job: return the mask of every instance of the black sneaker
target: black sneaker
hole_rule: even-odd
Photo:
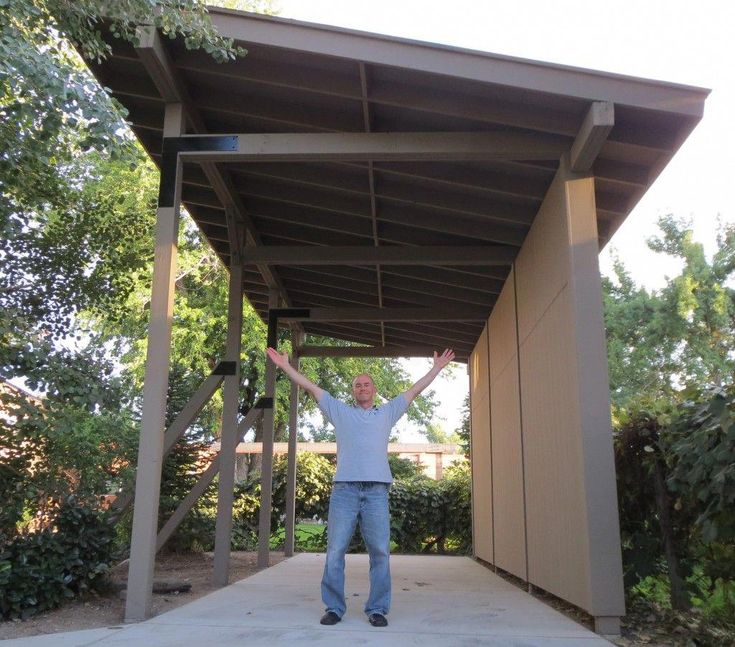
[[[385,616],[379,613],[373,613],[368,616],[368,620],[371,625],[375,627],[384,627],[388,625],[387,618],[386,620]]]
[[[334,625],[338,623],[341,619],[334,611],[329,611],[324,614],[320,620],[320,624],[325,625]]]

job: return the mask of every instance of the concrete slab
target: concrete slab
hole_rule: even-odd
[[[459,646],[471,645],[577,647],[610,646],[609,642],[507,582],[471,559],[462,557],[396,555],[392,557],[393,601],[388,628],[373,628],[367,622],[362,609],[368,593],[368,559],[366,555],[349,555],[347,559],[347,586],[348,610],[341,623],[332,627],[323,627],[317,623],[324,610],[318,593],[324,555],[300,554],[262,572],[145,622],[116,629],[92,630],[8,641],[4,644],[26,647],[84,647],[94,645],[161,647],[216,644],[220,646],[267,646],[291,644],[296,641],[335,647],[344,645]]]

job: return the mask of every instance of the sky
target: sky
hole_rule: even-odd
[[[702,87],[713,90],[706,102],[705,116],[600,255],[601,272],[609,275],[613,253],[618,255],[638,283],[655,290],[678,272],[675,264],[665,262],[646,247],[646,239],[655,234],[657,218],[668,213],[692,219],[696,238],[712,249],[718,215],[725,222],[735,222],[734,172],[735,130],[732,119],[735,115],[735,3],[730,0],[619,0],[610,3],[597,0],[516,0],[509,2],[481,0],[455,0],[451,3],[425,0],[277,0],[280,17],[306,21],[513,56]],[[437,421],[450,431],[459,425],[461,404],[469,386],[464,366],[459,366],[453,379],[435,381],[434,386],[441,404],[437,410]],[[430,365],[427,359],[406,361],[406,368],[415,379],[426,373]],[[421,440],[414,429],[404,423],[398,427],[403,442]]]

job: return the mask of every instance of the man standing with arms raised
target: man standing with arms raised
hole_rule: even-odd
[[[334,399],[328,392],[314,384],[290,365],[287,355],[268,347],[267,356],[294,382],[311,394],[326,417],[334,425],[337,441],[337,467],[329,506],[327,555],[321,586],[322,598],[327,609],[320,622],[325,625],[333,625],[340,621],[346,610],[344,587],[345,555],[358,522],[369,554],[370,566],[370,593],[364,609],[372,626],[386,627],[391,598],[391,583],[389,563],[390,529],[388,494],[392,478],[388,462],[387,446],[391,430],[417,395],[424,390],[454,357],[454,352],[448,348],[439,356],[435,351],[433,367],[408,390],[379,407],[375,407],[376,388],[370,374],[360,374],[353,379],[352,388],[355,407]]]

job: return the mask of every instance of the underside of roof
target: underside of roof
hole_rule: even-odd
[[[278,133],[492,133],[533,142],[562,154],[578,142],[594,101],[614,106],[614,122],[587,170],[595,176],[600,246],[606,243],[701,118],[706,90],[547,64],[232,11],[211,10],[216,27],[248,50],[246,58],[218,65],[203,51],[187,51],[182,41],[158,38],[137,47],[109,37],[114,54],[91,70],[128,111],[131,128],[160,167],[165,103],[182,102],[187,116],[187,134]],[[226,266],[231,261],[224,201],[235,205],[237,219],[247,230],[251,246],[403,246],[502,247],[518,252],[558,167],[558,159],[515,158],[522,153],[485,159],[439,157],[393,161],[381,159],[339,160],[223,161],[207,164],[184,162],[182,202]],[[245,266],[243,291],[250,302],[266,320],[269,289],[278,289],[282,305],[297,308],[335,307],[430,308],[441,310],[474,305],[490,314],[511,264],[299,264],[295,261]],[[483,321],[445,322],[419,321],[303,322],[304,332],[374,346],[454,346],[460,360],[467,358],[484,326]]]

